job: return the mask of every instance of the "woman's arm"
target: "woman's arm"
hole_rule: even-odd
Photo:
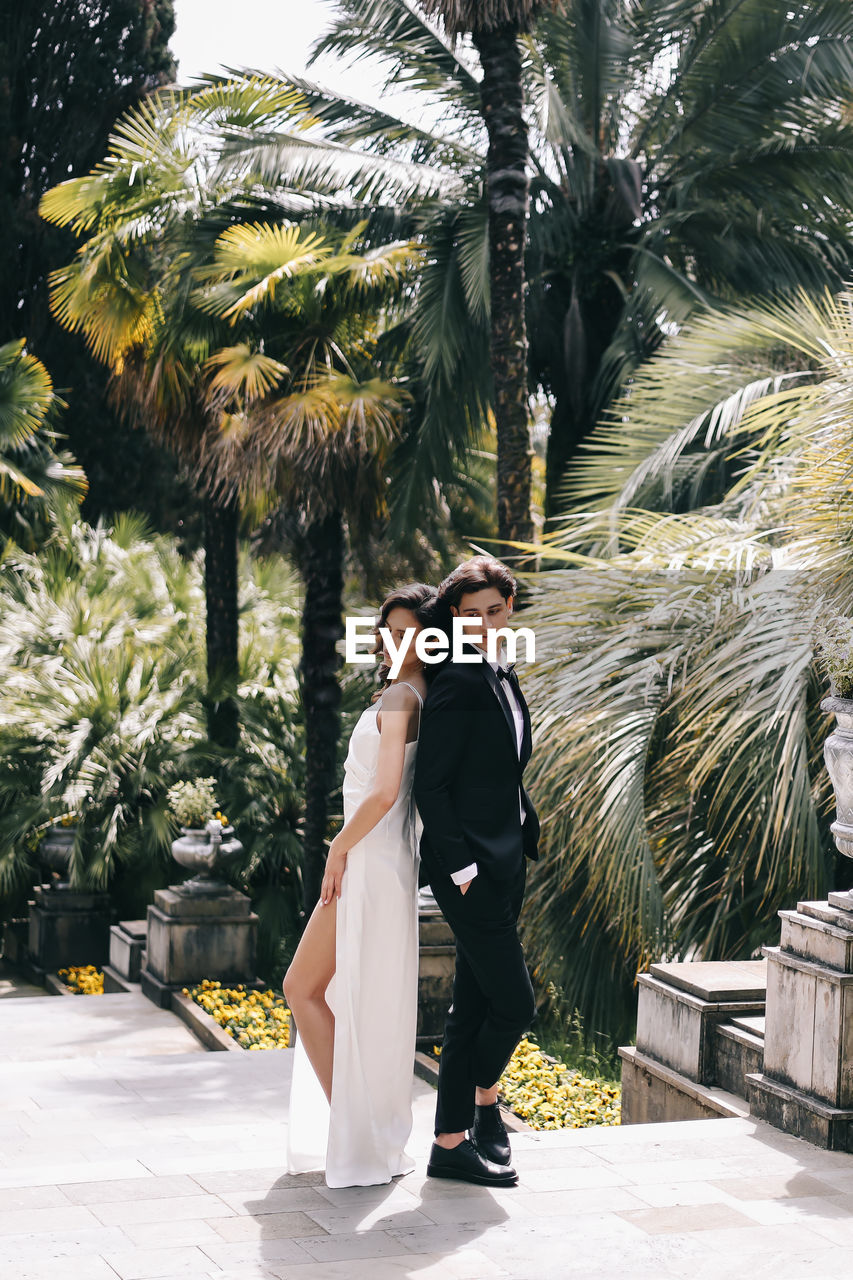
[[[391,809],[398,797],[405,759],[405,749],[412,713],[417,703],[416,695],[405,685],[389,687],[383,695],[380,728],[380,738],[376,774],[370,790],[330,844],[321,889],[321,903],[326,906],[334,897],[340,897],[342,879],[348,851],[374,828]]]

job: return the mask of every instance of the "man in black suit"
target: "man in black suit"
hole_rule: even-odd
[[[498,1081],[535,1012],[534,997],[517,930],[525,885],[526,857],[537,858],[539,821],[521,780],[531,749],[530,716],[515,674],[506,667],[501,650],[495,663],[486,661],[487,631],[508,626],[517,584],[510,571],[493,557],[479,556],[460,565],[440,586],[439,595],[452,615],[476,620],[464,649],[482,661],[445,663],[431,682],[422,716],[414,779],[414,797],[424,825],[420,855],[434,895],[456,938],[456,971],[440,1061],[434,1143],[427,1175],[509,1186],[518,1181],[497,1103]]]

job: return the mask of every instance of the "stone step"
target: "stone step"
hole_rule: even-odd
[[[782,911],[778,913],[782,921],[781,946],[782,951],[822,964],[846,974],[853,972],[853,929],[840,917],[851,914],[837,912],[820,903],[800,903],[798,911]]]
[[[707,1002],[720,1003],[735,1001],[764,1001],[766,996],[767,974],[767,960],[752,961],[684,962],[666,962],[651,964],[650,969],[651,976]]]
[[[764,1053],[763,1029],[761,1036],[743,1026],[744,1022],[763,1022],[762,1018],[744,1016],[719,1025],[714,1028],[714,1050],[713,1067],[714,1081],[717,1087],[746,1099],[748,1092],[748,1075],[762,1072]]]
[[[742,1015],[734,1017],[729,1020],[732,1025],[758,1038],[763,1042],[765,1033],[765,1022],[766,1020],[764,1015]]]

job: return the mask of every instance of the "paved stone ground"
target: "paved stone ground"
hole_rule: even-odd
[[[818,1150],[752,1120],[724,1120],[514,1136],[520,1186],[503,1192],[425,1180],[422,1167],[430,1140],[433,1095],[428,1086],[416,1081],[414,1152],[420,1170],[386,1188],[331,1190],[316,1176],[288,1177],[280,1171],[287,1114],[290,1052],[205,1053],[174,1018],[136,995],[7,1001],[0,1011],[0,1275],[3,1280],[176,1280],[181,1277],[299,1280],[471,1280],[510,1276],[517,1280],[724,1280],[849,1280],[853,1266],[853,1157]]]

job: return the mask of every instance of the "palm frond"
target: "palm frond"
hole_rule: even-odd
[[[24,340],[19,340],[0,346],[0,453],[23,446],[43,425],[54,399],[52,382],[44,365],[34,356],[26,352]]]
[[[205,363],[204,368],[209,371],[214,371],[208,385],[213,401],[235,399],[251,403],[261,399],[273,391],[290,372],[283,364],[260,351],[251,348],[247,342],[230,347],[219,348]]]

